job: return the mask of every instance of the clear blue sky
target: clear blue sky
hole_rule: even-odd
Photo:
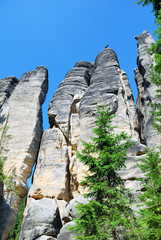
[[[136,88],[134,80],[134,75],[133,71],[136,66],[136,62],[137,50],[135,36],[142,33],[143,30],[148,30],[153,36],[153,31],[155,30],[154,17],[152,13],[152,7],[143,7],[135,4],[136,0],[0,0],[0,78],[14,76],[20,79],[23,73],[27,71],[34,70],[38,65],[43,65],[49,70],[49,90],[46,101],[43,107],[44,123],[44,129],[48,128],[48,124],[47,111],[49,103],[55,91],[67,72],[73,67],[76,62],[84,60],[93,62],[97,54],[108,44],[117,53],[121,69],[123,69],[128,75],[132,89],[136,99]]]

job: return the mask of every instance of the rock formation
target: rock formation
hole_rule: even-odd
[[[75,224],[74,219],[77,214],[75,207],[78,202],[86,203],[88,201],[82,195],[84,192],[80,183],[84,174],[88,169],[80,163],[76,156],[76,150],[81,151],[82,147],[82,141],[91,141],[92,131],[95,125],[97,114],[97,106],[104,104],[106,107],[110,107],[111,114],[115,114],[113,121],[113,125],[117,126],[116,132],[124,131],[131,135],[135,144],[128,152],[127,168],[120,170],[119,174],[124,181],[126,186],[132,189],[137,200],[142,187],[136,178],[143,176],[137,164],[146,151],[146,145],[151,145],[155,142],[153,138],[158,137],[151,125],[153,119],[149,112],[149,102],[154,99],[155,91],[155,87],[149,82],[149,72],[150,64],[153,63],[152,58],[146,51],[149,46],[154,42],[150,34],[143,32],[144,33],[136,37],[138,44],[138,55],[137,57],[138,69],[135,69],[136,76],[135,77],[138,88],[137,113],[136,111],[132,93],[126,73],[120,69],[116,53],[112,49],[108,48],[103,49],[97,56],[94,63],[83,61],[76,63],[73,69],[68,72],[51,100],[48,113],[50,128],[45,130],[41,138],[42,129],[41,126],[41,105],[44,99],[46,91],[45,83],[47,78],[47,70],[41,66],[35,71],[26,73],[11,94],[7,92],[4,96],[3,113],[4,119],[7,119],[8,131],[13,137],[8,144],[9,151],[5,165],[5,172],[13,178],[17,189],[22,197],[27,191],[25,183],[27,178],[31,173],[31,169],[37,156],[37,162],[33,178],[33,182],[28,194],[27,205],[25,211],[20,240],[48,240],[52,239],[65,240],[74,240],[74,233],[68,231],[67,227]],[[3,224],[3,239],[5,239],[9,230],[9,225],[13,225],[18,206],[18,197],[5,189],[6,203],[10,203],[10,211],[13,210],[12,214],[8,211],[6,220]],[[140,138],[145,144],[140,143]],[[131,207],[136,209],[136,204]],[[25,112],[19,110],[25,108]],[[2,213],[6,211],[2,207]],[[13,221],[8,224],[8,220]],[[23,97],[20,93],[24,92]],[[6,205],[4,201],[3,206]]]
[[[33,179],[33,183],[29,191],[27,205],[20,239],[30,240],[30,233],[28,236],[24,234],[30,229],[26,223],[30,218],[28,212],[33,201],[47,198],[56,199],[63,222],[66,223],[74,219],[75,204],[71,203],[79,200],[83,191],[80,184],[83,174],[86,169],[79,161],[76,157],[76,151],[82,149],[82,140],[89,141],[92,134],[92,129],[95,125],[97,110],[97,106],[104,104],[110,107],[112,113],[116,114],[113,124],[118,126],[117,131],[119,132],[123,130],[134,137],[137,147],[131,151],[131,156],[128,164],[130,173],[128,174],[123,171],[120,173],[128,186],[137,187],[138,192],[141,186],[137,185],[136,177],[139,171],[135,169],[138,159],[137,155],[145,154],[145,149],[137,142],[139,138],[138,132],[138,124],[134,101],[126,73],[122,70],[120,70],[118,60],[116,54],[111,48],[101,50],[94,63],[84,62],[79,62],[75,64],[74,68],[67,73],[63,81],[54,95],[50,103],[48,115],[49,115],[50,129],[44,131],[42,138],[37,164]],[[60,233],[56,238],[63,239],[64,234],[69,237],[65,239],[73,239],[73,233],[69,233],[66,227],[61,229]],[[129,176],[133,173],[132,178]],[[69,225],[74,223],[70,222]]]
[[[40,66],[34,71],[28,72],[23,75],[19,81],[13,77],[2,79],[0,83],[2,87],[2,101],[3,105],[1,114],[2,126],[7,125],[7,135],[11,136],[7,143],[7,147],[8,152],[6,152],[4,170],[6,175],[11,177],[17,191],[18,191],[18,196],[14,191],[10,191],[5,185],[4,190],[4,195],[0,220],[0,239],[6,239],[15,221],[20,201],[20,197],[26,196],[27,190],[26,181],[31,174],[33,166],[36,160],[39,148],[42,132],[42,112],[41,107],[46,97],[48,82],[48,73],[46,68]]]
[[[135,37],[137,41],[138,50],[137,59],[138,68],[134,69],[135,74],[135,78],[138,90],[137,107],[138,116],[139,124],[139,128],[141,141],[147,145],[148,146],[155,147],[160,145],[160,139],[154,128],[152,124],[154,120],[154,118],[149,111],[151,110],[150,102],[151,103],[152,103],[156,101],[155,97],[157,88],[150,80],[150,70],[151,70],[150,66],[155,64],[153,58],[153,56],[147,52],[148,48],[153,44],[155,43],[155,42],[151,35],[146,31],[143,32],[143,33]]]

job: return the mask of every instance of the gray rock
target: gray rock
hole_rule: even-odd
[[[27,210],[27,213],[24,219],[23,225],[22,226],[22,230],[20,235],[19,240],[33,240],[43,235],[51,236],[52,237],[56,237],[58,234],[62,226],[59,211],[56,202],[54,199],[44,198],[40,200],[36,200],[32,199],[31,203]]]
[[[134,101],[128,78],[125,72],[120,69],[116,53],[112,49],[108,48],[101,51],[96,58],[95,63],[84,62],[84,61],[76,63],[74,68],[67,73],[63,81],[54,95],[49,107],[49,119],[51,128],[45,131],[42,138],[36,169],[34,174],[33,183],[28,195],[28,203],[24,214],[26,218],[33,200],[36,203],[45,198],[56,198],[62,213],[62,219],[65,223],[68,222],[61,230],[57,238],[59,240],[69,240],[74,239],[74,233],[68,231],[67,226],[76,224],[72,221],[77,214],[76,206],[78,202],[86,203],[88,199],[84,199],[81,195],[85,192],[80,183],[84,175],[89,169],[80,163],[76,156],[76,150],[81,151],[82,147],[82,140],[89,141],[92,134],[92,130],[95,126],[97,114],[97,106],[104,104],[106,108],[110,107],[111,113],[115,113],[115,117],[113,120],[113,125],[117,126],[116,132],[118,133],[123,130],[134,138],[135,144],[132,148],[128,150],[128,155],[127,168],[118,172],[124,181],[126,186],[132,189],[137,199],[142,189],[141,183],[137,181],[137,177],[144,177],[137,165],[143,154],[145,154],[146,146],[139,142],[138,132],[139,130]],[[45,233],[41,233],[41,236],[36,236],[36,238],[43,237]],[[69,203],[63,208],[66,200]]]
[[[4,170],[6,175],[11,177],[16,189],[19,193],[21,197],[27,193],[27,189],[26,182],[32,171],[32,168],[36,160],[38,152],[42,134],[42,111],[41,107],[45,99],[48,87],[48,70],[44,67],[40,66],[35,70],[24,74],[18,84],[15,88],[8,100],[3,104],[1,115],[4,119],[2,126],[7,125],[7,134],[11,136],[7,143],[6,149],[10,150],[6,154],[5,159]],[[4,239],[7,237],[9,232],[14,224],[15,219],[17,214],[19,203],[19,196],[14,196],[14,193],[11,192],[9,196],[7,187],[5,187],[4,190],[3,212],[2,210],[3,215],[0,219],[0,236],[5,236]],[[7,222],[7,225],[4,224]]]
[[[148,48],[153,44],[155,43],[155,42],[151,35],[146,31],[145,30],[142,34],[135,37],[137,41],[138,50],[137,59],[138,69],[134,69],[135,75],[135,80],[137,84],[138,89],[137,108],[140,127],[140,131],[141,141],[143,141],[146,145],[155,147],[160,145],[160,138],[156,131],[152,125],[153,121],[154,123],[154,118],[149,111],[152,110],[150,105],[151,101],[153,103],[157,101],[155,98],[156,92],[157,87],[152,83],[151,84],[150,75],[150,70],[151,70],[150,66],[155,64],[154,59],[153,61],[153,56],[147,52]]]
[[[75,226],[75,222],[72,221],[64,225],[62,229],[60,230],[60,234],[58,235],[57,240],[73,240],[75,239],[75,235],[74,231],[70,231],[69,232],[68,227],[72,227]]]
[[[140,169],[137,165],[137,164],[141,162],[138,160],[144,156],[130,156],[126,162],[126,168],[122,168],[119,172],[120,177],[125,181],[128,180],[137,180],[137,178],[143,178],[144,176],[144,175]]]
[[[62,219],[64,222],[68,222],[72,221],[75,217],[78,217],[78,215],[76,207],[78,203],[88,204],[86,203],[88,203],[88,199],[83,197],[82,195],[78,195],[76,198],[71,200],[64,210],[63,216]]]
[[[5,78],[4,79],[0,79],[0,107],[2,107],[6,100],[10,97],[12,93],[19,81],[18,80],[16,77],[11,77],[13,76]]]
[[[79,110],[80,124],[80,136],[77,150],[80,151],[82,148],[82,141],[90,141],[90,136],[94,136],[92,130],[95,126],[96,117],[97,113],[97,106],[104,104],[106,107],[110,107],[111,114],[113,113],[117,114],[113,120],[113,125],[117,126],[116,132],[125,131],[134,138],[138,140],[138,132],[137,134],[138,126],[137,119],[134,101],[132,96],[132,92],[129,83],[126,73],[120,69],[116,53],[112,49],[108,48],[101,51],[96,58],[94,65],[94,71],[90,81],[90,85],[87,90],[83,96],[81,101]],[[78,184],[82,180],[83,172],[87,171],[81,163],[77,160],[77,178]],[[78,191],[82,193],[82,189],[78,187]]]
[[[65,142],[65,138],[59,128],[49,129],[44,131],[42,138],[41,144],[36,167],[33,180],[33,183],[29,191],[29,197],[36,199],[40,199],[44,197],[57,198],[57,199],[69,201],[70,197],[69,182],[69,176],[68,167],[69,163],[68,156],[68,150],[67,146],[64,146]]]
[[[79,61],[81,62],[77,62],[74,66],[75,67],[83,67],[91,69],[90,70],[94,68],[94,64],[90,62],[84,61]]]
[[[128,156],[138,156],[142,155],[146,153],[147,147],[146,145],[142,144],[138,141],[137,142],[134,138],[133,140],[134,144],[131,148],[129,148],[127,152]]]
[[[15,223],[19,206],[20,204],[20,197],[14,192],[6,192],[2,199],[2,205],[0,217],[0,239],[4,240],[8,239],[8,236],[12,228]]]
[[[44,235],[38,238],[35,239],[37,240],[56,240],[56,238],[50,236],[46,236]]]
[[[1,213],[2,204],[3,198],[3,182],[0,181],[0,215]]]
[[[89,84],[90,78],[90,74],[89,63],[87,64],[84,63],[82,67],[75,67],[66,74],[65,78],[54,95],[53,98],[50,102],[48,116],[49,114],[49,120],[51,127],[56,126],[60,128],[67,136],[68,138],[69,126],[69,121],[71,113],[71,108],[73,101],[74,97],[76,94],[83,95],[87,88]],[[85,66],[88,65],[88,67]]]
[[[118,127],[122,130],[127,129],[128,132],[134,135],[134,127],[136,128],[136,126],[131,126],[134,123],[130,124],[131,118],[134,118],[133,122],[136,121],[134,100],[133,102],[132,93],[128,81],[128,79],[125,73],[119,69],[119,65],[116,53],[112,49],[108,48],[109,49],[104,49],[100,52],[96,58],[94,66],[94,71],[90,83],[90,85],[83,97],[80,104],[80,111],[79,109],[81,134],[80,139],[83,140],[89,139],[89,137],[92,133],[91,130],[94,126],[95,122],[95,116],[97,112],[96,107],[103,104],[111,108],[111,113],[117,113],[116,119],[116,126],[120,122]],[[129,98],[131,100],[130,107],[127,103]],[[126,121],[126,127],[124,125]],[[124,108],[124,111],[121,110]],[[131,117],[128,116],[131,114]]]

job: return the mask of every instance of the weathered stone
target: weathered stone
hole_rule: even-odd
[[[60,230],[60,234],[58,235],[57,240],[73,240],[75,239],[75,235],[74,231],[70,231],[69,232],[68,227],[72,227],[75,226],[75,222],[72,221],[64,225],[62,229]]]
[[[13,76],[5,78],[4,79],[0,79],[0,107],[2,107],[5,102],[10,96],[18,83],[19,82],[17,78],[15,77],[11,77]]]
[[[38,67],[37,70],[25,73],[22,77],[19,83],[3,108],[2,115],[4,114],[6,116],[7,126],[7,134],[12,136],[9,140],[7,145],[8,151],[4,167],[5,173],[13,178],[16,183],[16,188],[22,196],[26,193],[26,181],[30,175],[33,166],[37,156],[38,151],[42,133],[42,115],[41,106],[44,102],[47,91],[47,72],[46,68],[42,67]]]
[[[49,129],[44,131],[42,138],[36,169],[34,175],[33,183],[31,187],[28,195],[33,198],[40,199],[46,197],[69,201],[70,197],[69,184],[69,173],[68,169],[69,163],[68,154],[68,150],[64,136],[59,128]]]
[[[1,212],[0,217],[0,238],[1,240],[5,240],[8,239],[8,235],[11,229],[15,223],[19,206],[20,204],[20,197],[14,192],[6,192],[4,198],[3,196]]]
[[[152,37],[147,31],[145,31],[140,35],[136,36],[137,43],[138,49],[137,59],[138,69],[135,69],[135,78],[137,85],[138,89],[137,108],[140,127],[140,131],[141,141],[143,141],[146,145],[155,147],[160,145],[160,138],[153,126],[152,123],[154,122],[154,118],[149,111],[152,110],[150,103],[152,103],[156,102],[155,96],[157,87],[151,82],[150,77],[150,66],[155,64],[153,58],[153,56],[147,52],[148,48],[153,44],[155,43],[153,38]]]
[[[49,236],[44,235],[40,237],[35,239],[36,240],[56,240],[56,238]]]
[[[127,75],[123,70],[121,70],[119,71],[120,81],[120,87],[118,93],[118,108],[116,114],[116,116],[113,122],[117,127],[119,129],[116,129],[117,132],[124,131],[130,135],[137,140],[139,140],[139,136],[138,133],[139,129],[138,126],[138,122],[135,105],[133,96]]]
[[[94,67],[94,64],[90,62],[84,61],[79,61],[81,62],[77,62],[74,66],[75,67],[82,67],[89,68],[91,71]]]
[[[75,217],[78,217],[78,215],[76,207],[78,203],[86,204],[88,203],[88,199],[82,196],[83,195],[78,195],[76,198],[71,200],[64,210],[63,216],[62,219],[64,222],[68,222],[72,221]]]
[[[83,68],[78,65],[78,67],[75,67],[66,74],[65,78],[61,84],[60,85],[58,89],[55,93],[51,102],[50,101],[48,116],[49,114],[49,121],[51,126],[55,125],[55,126],[59,127],[68,137],[69,131],[69,124],[71,112],[71,106],[72,106],[75,95],[82,95],[86,90],[89,84],[90,78],[90,69],[84,64]]]
[[[68,203],[64,200],[60,200],[56,199],[57,205],[58,206],[61,218],[61,220],[64,212],[64,210],[65,208]],[[64,221],[61,222],[64,223]]]
[[[139,143],[141,142],[134,140],[136,139],[132,139],[132,140],[134,144],[131,148],[129,148],[127,152],[128,156],[140,156],[146,153],[147,147],[148,146],[144,146],[146,145]]]
[[[138,177],[143,178],[144,175],[140,169],[137,165],[139,163],[140,163],[139,159],[144,157],[142,156],[130,156],[126,162],[126,168],[121,169],[119,172],[120,177],[125,181],[128,180],[137,180]]]
[[[116,130],[117,132],[124,131],[131,135],[138,140],[138,127],[137,118],[136,114],[134,101],[132,96],[132,92],[129,84],[127,76],[124,71],[120,70],[118,60],[116,54],[112,49],[108,48],[101,51],[96,58],[94,65],[94,71],[90,81],[90,85],[85,93],[82,98],[80,105],[79,113],[80,119],[80,136],[78,146],[78,150],[80,151],[82,147],[82,141],[90,141],[90,138],[93,134],[92,130],[95,126],[96,117],[97,113],[97,106],[103,104],[107,107],[110,107],[111,114],[115,112],[116,116],[113,120],[113,125],[118,127]],[[82,173],[88,170],[77,160],[77,182],[80,183],[84,174]],[[78,191],[82,193],[83,192],[82,188],[78,186]]]
[[[59,211],[56,202],[56,200],[47,198],[44,198],[40,200],[36,200],[32,199],[31,203],[27,210],[27,213],[24,219],[23,225],[22,226],[22,230],[20,235],[19,240],[33,240],[43,235],[45,235],[55,237],[57,236],[62,226]]]
[[[26,182],[32,171],[32,168],[36,160],[42,134],[42,112],[41,107],[45,99],[48,87],[48,73],[46,67],[39,67],[35,70],[30,72],[25,73],[21,78],[21,79],[9,98],[3,105],[2,111],[1,115],[4,119],[2,126],[7,125],[7,135],[11,136],[7,143],[6,149],[10,150],[6,154],[5,159],[4,170],[6,175],[11,177],[16,189],[19,193],[21,197],[27,193],[27,189]],[[2,226],[0,229],[0,236],[3,236],[2,239],[6,239],[8,234],[12,227],[16,218],[19,202],[19,196],[17,196],[13,193],[8,193],[9,190],[5,187],[4,191],[3,212],[2,210],[3,215],[0,219],[0,225]],[[8,219],[12,219],[9,222]],[[5,223],[8,222],[5,227]]]
[[[0,215],[1,213],[2,208],[1,210],[2,207],[3,195],[3,182],[0,181]]]
[[[85,166],[76,158],[76,152],[82,150],[82,140],[87,142],[91,141],[90,136],[94,136],[92,130],[95,126],[97,114],[97,106],[104,104],[106,108],[110,107],[111,114],[115,112],[115,117],[113,120],[113,125],[117,126],[116,131],[118,133],[124,131],[133,137],[135,144],[128,151],[128,160],[126,163],[127,168],[119,170],[119,173],[125,184],[125,186],[131,188],[136,198],[138,198],[142,189],[142,184],[136,179],[139,177],[143,178],[144,176],[137,165],[145,153],[147,147],[139,142],[139,129],[135,106],[128,78],[125,72],[120,69],[116,54],[111,48],[101,50],[97,57],[94,64],[84,61],[76,63],[75,67],[66,74],[65,78],[54,95],[49,107],[49,119],[51,128],[45,131],[42,138],[36,169],[34,174],[33,183],[29,192],[28,197],[27,206],[24,215],[26,220],[28,214],[28,210],[34,201],[35,203],[47,198],[51,199],[55,197],[62,216],[62,220],[67,224],[61,229],[60,233],[57,237],[58,240],[74,240],[74,233],[68,231],[67,225],[74,225],[73,219],[77,214],[76,206],[78,202],[86,203],[87,199],[80,195],[86,190],[82,190],[81,181],[86,171],[87,173],[89,168]],[[34,238],[41,238],[45,235],[43,231],[40,236]],[[51,214],[46,209],[46,216]],[[143,87],[140,79],[139,86]],[[136,208],[136,204],[134,204],[133,208]],[[27,226],[25,231],[27,232]]]

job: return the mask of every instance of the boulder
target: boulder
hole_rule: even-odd
[[[70,222],[64,225],[60,231],[60,233],[57,238],[57,240],[75,240],[75,235],[74,231],[69,231],[68,227],[72,227],[75,226],[75,222],[73,221]]]
[[[70,201],[69,204],[68,203],[66,207],[65,207],[62,219],[64,222],[68,222],[72,221],[75,217],[78,217],[78,215],[76,207],[78,203],[86,204],[88,203],[88,199],[82,196],[83,195],[78,195],[78,196]]]
[[[41,236],[46,235],[52,237],[56,237],[58,234],[62,226],[62,223],[61,223],[59,211],[55,199],[44,198],[40,200],[34,200],[33,198],[27,210],[27,213],[25,217],[23,222],[22,229],[19,239],[20,240],[32,240],[36,239]],[[46,239],[51,239],[49,238],[45,238]],[[40,238],[40,239],[44,239],[44,238]]]

